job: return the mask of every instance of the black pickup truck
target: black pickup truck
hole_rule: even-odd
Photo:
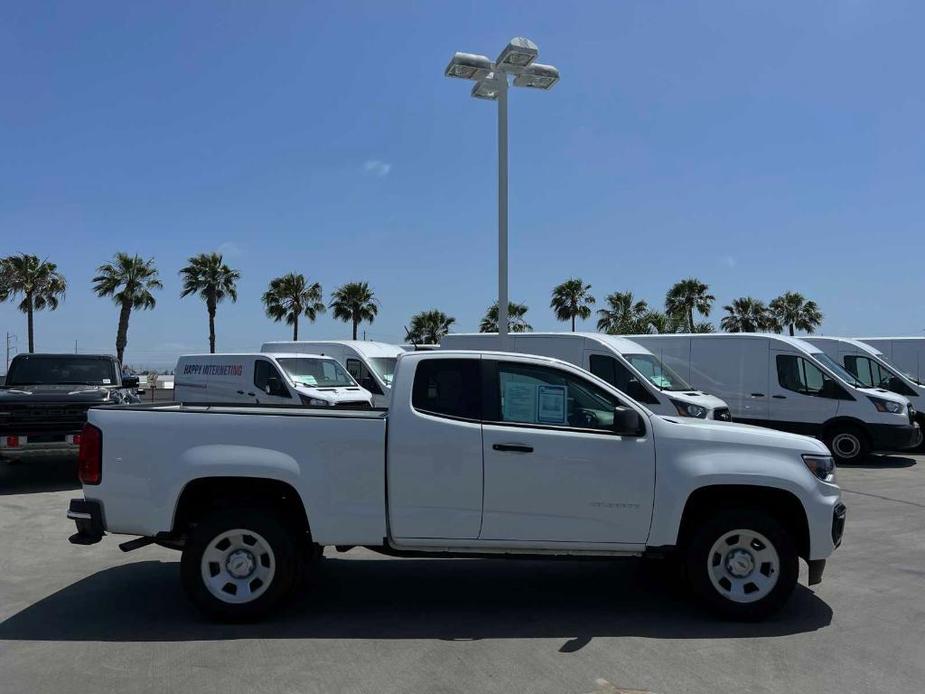
[[[118,361],[113,356],[76,354],[21,354],[11,361],[4,385],[0,386],[0,458],[10,460],[59,454],[76,454],[79,443],[79,434],[87,418],[87,410],[94,405],[104,405],[137,403],[138,378],[122,376]]]

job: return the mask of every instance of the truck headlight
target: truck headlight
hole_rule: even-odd
[[[808,469],[819,479],[825,481],[831,481],[833,477],[835,469],[835,464],[833,456],[813,454],[804,454],[802,458]]]
[[[870,400],[879,412],[886,412],[894,414],[904,414],[904,408],[903,404],[897,402],[874,397],[868,396]]]
[[[306,396],[300,394],[300,398],[303,405],[309,407],[326,407],[332,405],[327,401],[323,400]]]
[[[670,400],[677,410],[680,416],[699,418],[705,418],[707,414],[707,408],[695,404],[674,400]]]

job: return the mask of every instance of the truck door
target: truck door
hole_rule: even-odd
[[[411,402],[393,403],[390,415],[387,459],[390,532],[395,539],[477,539],[481,523],[483,478],[480,359],[476,357],[429,358],[418,362],[412,386]]]
[[[772,350],[769,366],[770,398],[769,426],[783,430],[813,435],[818,433],[822,424],[836,415],[839,397],[845,395],[844,389],[828,376],[810,360],[799,354]]]
[[[655,456],[651,433],[635,438],[612,434],[613,410],[623,404],[616,396],[572,372],[549,366],[520,362],[500,362],[486,359],[482,361],[486,370],[483,422],[483,446],[485,465],[483,516],[479,541],[525,541],[634,544],[646,542],[651,519],[655,477]]]

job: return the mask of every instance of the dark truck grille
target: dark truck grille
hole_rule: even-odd
[[[729,408],[716,408],[714,411],[714,419],[722,421],[731,421],[731,414]]]
[[[364,400],[365,401],[344,401],[336,403],[335,407],[342,409],[367,410],[372,408],[369,402]]]
[[[0,433],[17,434],[23,435],[49,433],[78,433],[86,422],[88,405],[43,405],[5,404],[0,411]]]

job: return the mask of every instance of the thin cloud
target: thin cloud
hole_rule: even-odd
[[[387,163],[380,160],[367,160],[363,165],[363,169],[365,173],[379,177],[383,177],[389,174],[392,166],[390,163]]]
[[[242,256],[243,252],[242,248],[236,243],[232,241],[221,243],[216,250],[225,257],[234,258]]]
[[[723,256],[722,261],[727,267],[732,268],[736,267],[737,263],[736,258],[730,255],[725,255],[727,256]]]

